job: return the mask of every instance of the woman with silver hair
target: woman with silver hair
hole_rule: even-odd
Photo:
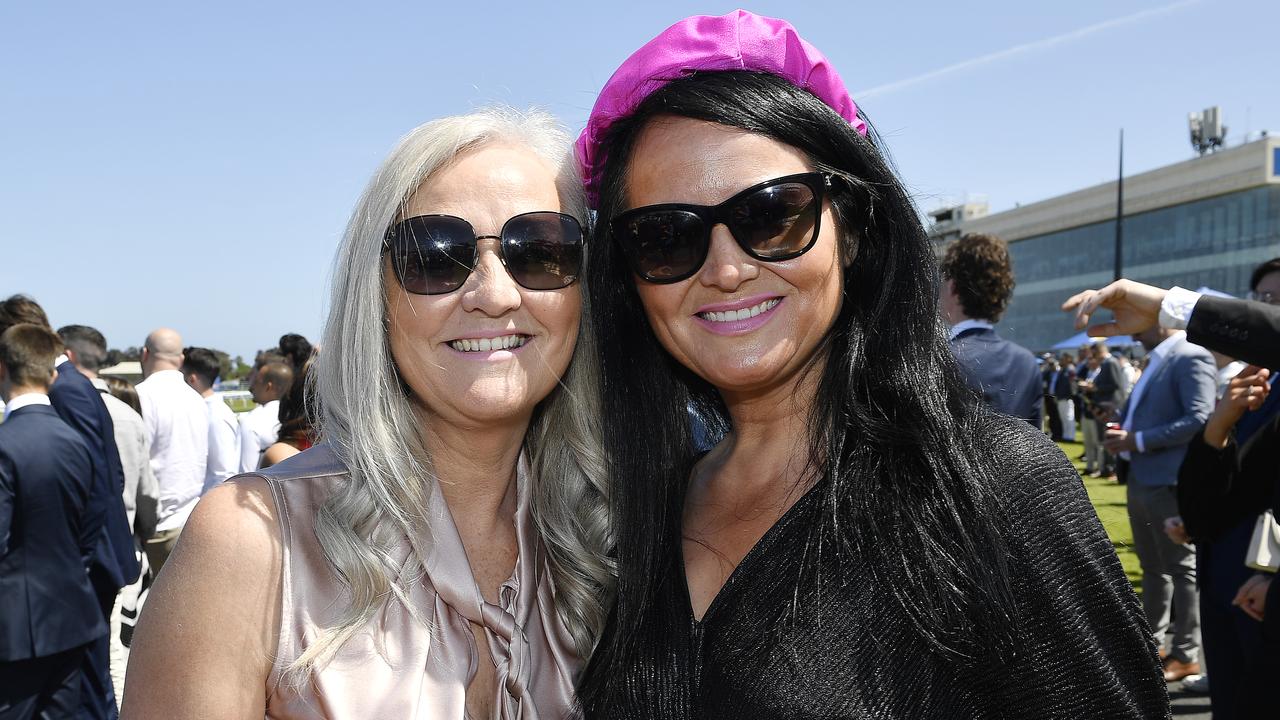
[[[488,110],[427,123],[411,132],[384,162],[357,205],[337,255],[330,311],[314,379],[320,409],[319,445],[261,473],[240,476],[206,495],[187,524],[182,541],[152,593],[134,642],[124,717],[560,718],[572,707],[574,682],[604,623],[613,586],[602,455],[597,435],[597,392],[591,350],[580,278],[585,201],[566,135],[546,113]]]

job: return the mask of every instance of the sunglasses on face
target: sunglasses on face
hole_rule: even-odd
[[[575,218],[559,212],[539,211],[516,215],[505,222],[499,235],[477,235],[469,221],[453,216],[436,214],[411,217],[396,223],[388,231],[384,240],[385,251],[390,253],[394,272],[403,289],[411,294],[430,295],[450,293],[463,285],[478,261],[478,240],[494,239],[499,241],[498,255],[513,280],[528,290],[551,290],[564,288],[576,281],[580,269],[584,235],[580,224]]]
[[[832,175],[824,172],[810,172],[772,179],[750,187],[715,206],[669,203],[640,207],[619,214],[610,221],[611,232],[621,245],[634,273],[650,283],[671,283],[686,279],[698,271],[708,256],[713,226],[724,224],[744,252],[756,260],[774,262],[796,258],[811,249],[818,237],[824,195],[831,186]]]

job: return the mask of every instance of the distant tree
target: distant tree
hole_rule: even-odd
[[[219,371],[220,377],[230,379],[233,366],[231,358],[226,352],[212,348],[212,351],[218,359],[220,369]]]
[[[218,358],[224,362],[224,369],[223,380],[230,380],[242,378],[248,375],[253,368],[244,362],[242,356],[238,355],[228,360],[225,355],[220,353]]]
[[[129,361],[140,361],[140,356],[141,352],[139,348],[132,346],[124,350],[116,349],[108,349],[105,361],[104,366],[110,366]]]

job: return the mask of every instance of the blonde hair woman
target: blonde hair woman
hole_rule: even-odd
[[[321,408],[320,445],[261,473],[242,476],[209,493],[196,510],[141,619],[131,659],[124,711],[125,717],[272,717],[559,718],[573,706],[573,684],[604,623],[613,586],[603,465],[596,434],[597,390],[584,321],[581,264],[585,203],[565,134],[547,114],[488,110],[428,123],[410,132],[379,169],[355,209],[336,259],[329,317],[313,380]]]

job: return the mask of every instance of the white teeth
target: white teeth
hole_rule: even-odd
[[[483,352],[522,347],[527,341],[529,336],[519,335],[509,335],[495,338],[461,339],[448,342],[451,348],[461,352]]]
[[[746,319],[757,316],[772,309],[780,302],[781,298],[772,298],[749,308],[719,312],[708,312],[698,313],[699,317],[712,322],[729,322]]]

